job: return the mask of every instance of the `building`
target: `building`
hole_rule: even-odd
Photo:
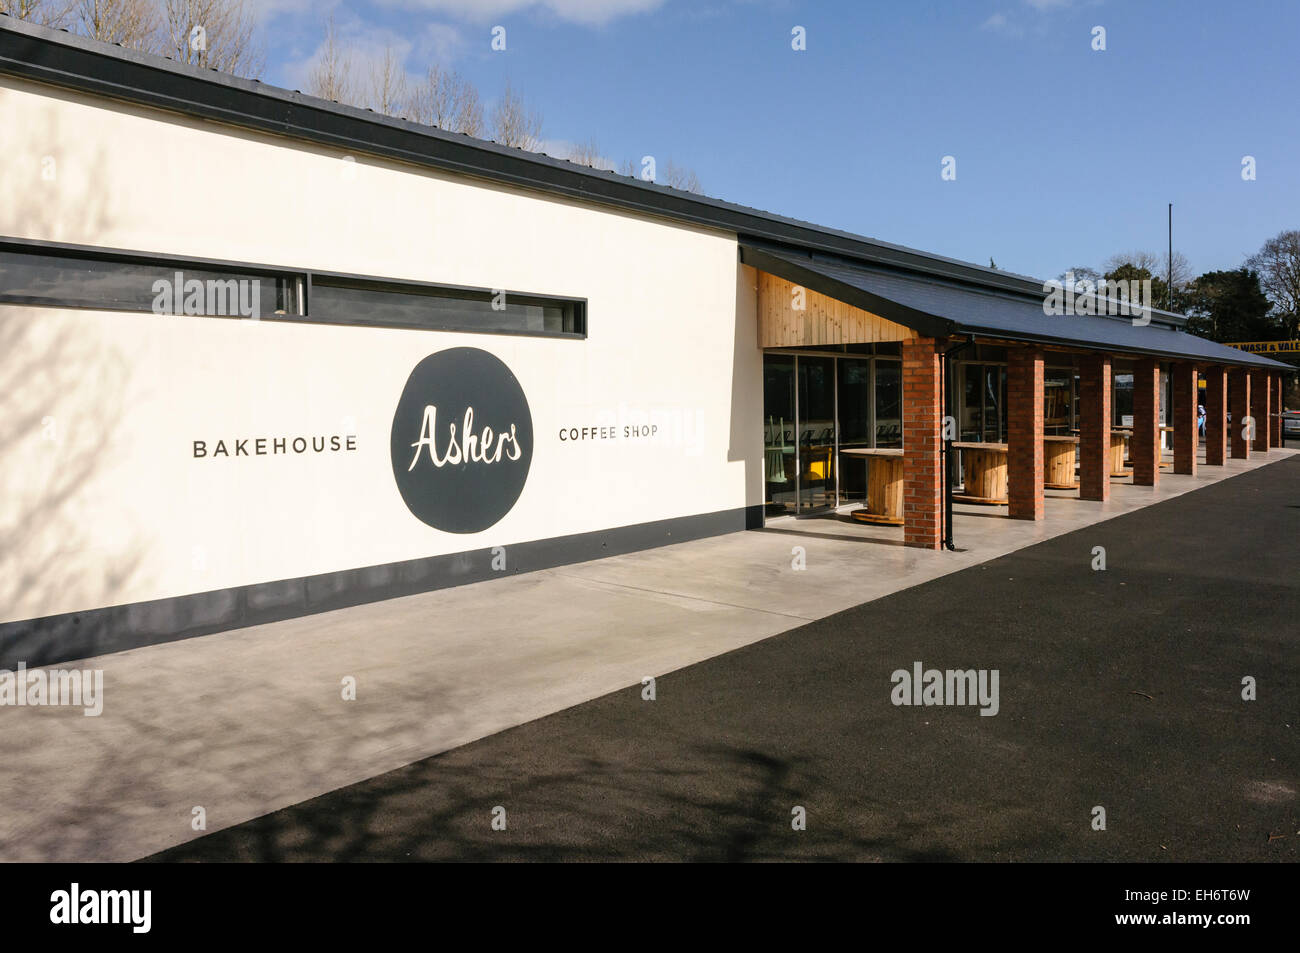
[[[945,537],[945,489],[1004,484],[1012,518],[1042,519],[1046,437],[1077,448],[1081,496],[1107,496],[1117,427],[1127,423],[1135,482],[1158,481],[1164,419],[1170,422],[1175,470],[1194,469],[1197,375],[1208,380],[1207,464],[1268,449],[1279,437],[1276,406],[1284,364],[1186,335],[1182,316],[1154,311],[1146,324],[1125,316],[1045,315],[1042,283],[135,53],[0,17],[0,185],[0,360],[5,408],[0,457],[0,666],[75,658],[760,525],[772,513],[812,514],[865,496],[868,451],[876,452],[888,513],[909,545],[937,550]],[[1230,399],[1233,419],[1256,421],[1252,434],[1225,424]]]

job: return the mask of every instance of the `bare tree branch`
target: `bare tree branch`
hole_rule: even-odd
[[[513,88],[509,80],[504,91],[494,107],[492,120],[493,136],[499,144],[536,152],[541,142],[542,122],[541,113],[526,104]]]
[[[164,52],[179,62],[200,67],[211,68],[246,77],[256,76],[265,65],[265,54],[256,39],[257,20],[253,9],[243,0],[163,0]]]
[[[56,29],[64,28],[67,24],[74,8],[79,0],[0,0],[0,12],[12,17]]]
[[[604,156],[594,139],[590,139],[585,142],[576,144],[569,150],[567,157],[571,162],[596,168],[610,170],[614,168],[613,164],[608,158]]]
[[[353,101],[357,84],[355,79],[351,54],[340,40],[333,16],[327,22],[324,43],[310,72],[306,91],[313,96],[348,104]]]
[[[77,0],[70,16],[70,27],[93,39],[155,53],[159,46],[159,33],[161,25],[157,9],[150,0]]]
[[[1169,275],[1168,254],[1159,254],[1148,251],[1135,251],[1111,256],[1103,264],[1100,270],[1103,274],[1109,274],[1125,264],[1130,264],[1138,268],[1147,270],[1154,278],[1164,282]],[[1190,264],[1185,256],[1180,252],[1175,252],[1173,258],[1173,286],[1175,290],[1183,289],[1194,280]]]
[[[369,105],[378,112],[391,116],[403,116],[408,108],[407,82],[404,69],[392,46],[388,45],[384,50],[382,57],[371,65],[368,83],[369,87]]]
[[[1258,273],[1261,287],[1272,303],[1276,312],[1280,316],[1289,338],[1300,332],[1300,230],[1287,230],[1266,241],[1259,251],[1247,259],[1246,266]]]
[[[482,138],[484,125],[483,111],[477,90],[457,72],[445,70],[435,64],[429,67],[424,78],[412,92],[409,110],[410,119],[423,124]]]
[[[703,192],[699,179],[694,171],[686,167],[677,165],[670,159],[665,162],[660,180],[664,184],[672,188],[699,194]]]

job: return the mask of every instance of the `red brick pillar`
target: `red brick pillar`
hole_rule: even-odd
[[[1228,374],[1223,366],[1214,366],[1206,369],[1206,423],[1205,432],[1207,465],[1222,466],[1225,460],[1227,447],[1227,390]]]
[[[1159,409],[1160,375],[1159,363],[1153,359],[1140,359],[1133,362],[1134,383],[1133,388],[1133,432],[1130,444],[1130,456],[1133,466],[1133,485],[1158,486],[1160,450]]]
[[[1251,378],[1252,412],[1255,418],[1255,438],[1253,442],[1252,449],[1258,452],[1266,452],[1270,449],[1272,433],[1272,387],[1268,372],[1261,370],[1253,370],[1249,373]]]
[[[1084,357],[1080,364],[1080,445],[1080,499],[1108,501],[1110,488],[1110,453],[1112,410],[1112,366],[1109,354]]]
[[[1170,367],[1173,406],[1172,413],[1174,464],[1174,473],[1195,475],[1197,467],[1197,450],[1199,445],[1197,404],[1198,390],[1198,370],[1195,364],[1175,363]]]
[[[904,483],[903,515],[905,545],[937,551],[942,545],[940,443],[942,418],[939,346],[935,339],[920,337],[902,344],[903,479]]]
[[[1007,384],[1008,454],[1008,488],[1009,516],[1014,519],[1041,520],[1044,514],[1043,472],[1044,468],[1043,442],[1044,356],[1042,350],[1019,348],[1010,351]]]
[[[1251,414],[1251,381],[1249,373],[1244,368],[1234,367],[1229,372],[1229,389],[1231,421],[1229,427],[1229,438],[1231,449],[1231,457],[1235,459],[1249,459],[1250,448],[1245,436],[1245,419]]]

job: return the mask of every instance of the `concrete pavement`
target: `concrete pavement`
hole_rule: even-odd
[[[930,553],[902,548],[898,530],[827,520],[778,520],[767,528],[100,657],[88,666],[104,670],[105,712],[98,719],[60,708],[0,708],[9,762],[0,780],[0,860],[130,860],[200,836],[190,823],[195,806],[206,812],[207,832],[228,827],[615,691],[764,639],[816,619],[1257,468],[1267,461],[1255,454],[1250,462],[1202,469],[1196,478],[1163,473],[1158,490],[1118,484],[1108,505],[1050,498],[1041,524],[996,519],[997,510],[961,507],[955,530],[961,553]],[[357,700],[343,701],[341,683],[356,678]],[[794,546],[805,549],[807,570],[792,569]],[[1293,456],[1296,451],[1274,450],[1268,462]]]
[[[1295,610],[1300,601],[1300,460],[1292,459],[853,608],[659,678],[653,703],[634,686],[172,849],[157,860],[334,861],[700,860],[1294,862],[1300,857],[1300,660]],[[893,675],[920,662],[932,668],[998,671],[997,714],[985,717],[975,705],[897,706]],[[1097,545],[1108,553],[1106,572],[1092,567]],[[490,824],[497,807],[506,811],[506,829]],[[792,827],[795,808],[805,811],[805,830]],[[1243,698],[1244,677],[1255,679],[1254,698]]]

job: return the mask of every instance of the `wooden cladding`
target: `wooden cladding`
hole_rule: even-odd
[[[912,330],[873,314],[759,270],[758,274],[758,308],[759,344],[762,348],[895,342],[915,339],[918,335]],[[796,303],[803,303],[803,310],[796,310]]]

